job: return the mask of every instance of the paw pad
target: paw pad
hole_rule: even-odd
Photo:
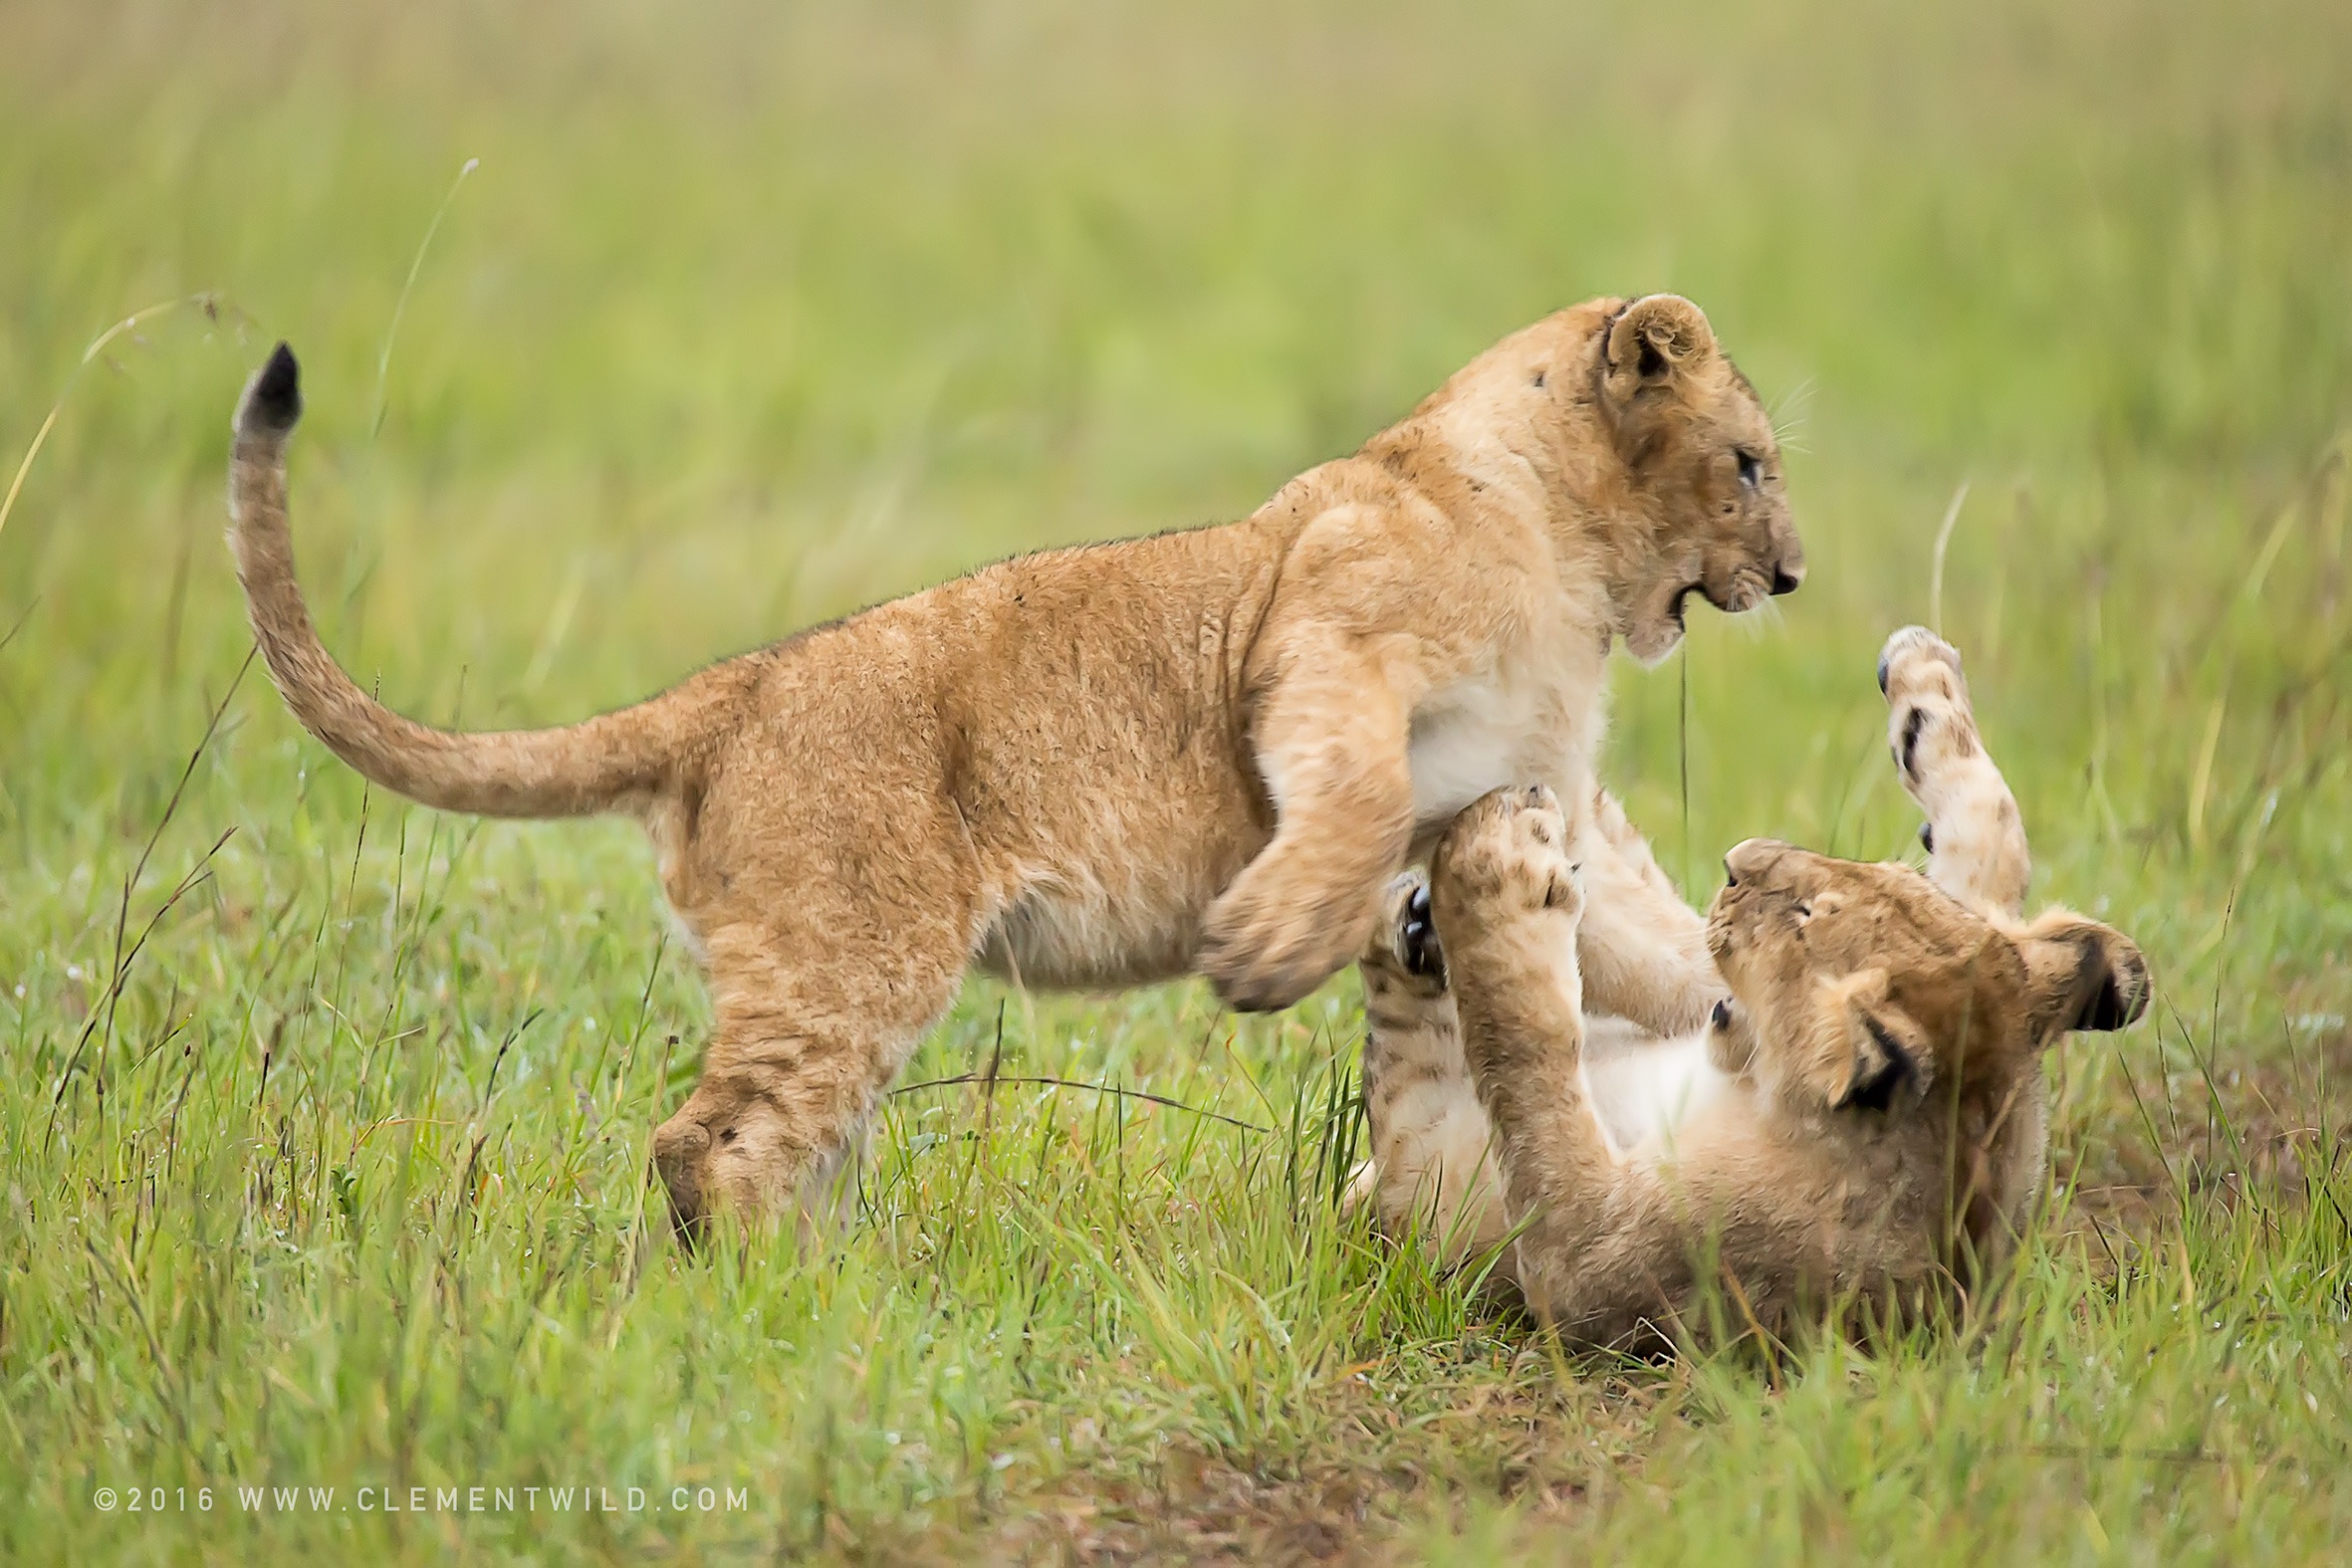
[[[1447,888],[1443,901],[1465,910],[1494,903],[1576,912],[1581,906],[1575,867],[1566,861],[1567,825],[1551,790],[1538,784],[1494,791],[1461,814],[1440,847],[1438,879]]]
[[[1961,656],[1952,645],[1927,628],[1914,625],[1900,629],[1889,636],[1880,653],[1876,671],[1880,691],[1891,699],[1896,686],[1912,686],[1938,664],[1950,673],[1956,694],[1965,680]]]

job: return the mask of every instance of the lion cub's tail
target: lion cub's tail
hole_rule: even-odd
[[[425,726],[395,714],[357,687],[324,647],[312,623],[296,574],[287,512],[286,443],[302,411],[298,364],[282,342],[248,384],[235,416],[230,488],[231,544],[253,630],[278,689],[303,726],[351,767],[381,785],[440,809],[513,817],[577,815],[637,805],[664,791],[709,717],[700,680],[634,707],[569,727],[530,731],[458,733]]]

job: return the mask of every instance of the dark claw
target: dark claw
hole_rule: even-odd
[[[1932,823],[1923,822],[1919,830],[1919,840],[1924,850],[1932,855],[1935,847]]]
[[[1424,884],[1415,888],[1409,897],[1399,935],[1400,955],[1408,972],[1416,976],[1444,979],[1444,963],[1432,917],[1429,888]]]
[[[1890,670],[1886,655],[1882,652],[1876,666],[1877,683],[1883,696],[1887,694],[1890,680]]]
[[[1711,1020],[1713,1028],[1720,1032],[1728,1031],[1732,1025],[1732,1014],[1729,999],[1719,999],[1712,1009]]]

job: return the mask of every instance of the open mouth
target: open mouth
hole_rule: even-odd
[[[1754,607],[1759,600],[1757,596],[1745,591],[1737,583],[1732,590],[1719,595],[1701,580],[1694,580],[1678,590],[1670,601],[1668,615],[1678,630],[1687,628],[1687,601],[1694,595],[1701,597],[1720,612],[1730,615],[1740,614]]]
[[[1736,613],[1728,598],[1720,597],[1705,586],[1703,581],[1694,580],[1678,590],[1670,601],[1669,616],[1678,629],[1686,629],[1687,601],[1694,595],[1700,596],[1720,611],[1727,613]]]

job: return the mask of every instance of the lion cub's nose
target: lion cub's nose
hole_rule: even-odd
[[[1780,841],[1766,838],[1752,838],[1739,843],[1726,855],[1724,863],[1728,886],[1737,887],[1746,879],[1762,873],[1787,846]]]
[[[1770,592],[1773,596],[1780,596],[1795,591],[1803,579],[1803,569],[1800,564],[1793,572],[1785,563],[1775,566]]]

